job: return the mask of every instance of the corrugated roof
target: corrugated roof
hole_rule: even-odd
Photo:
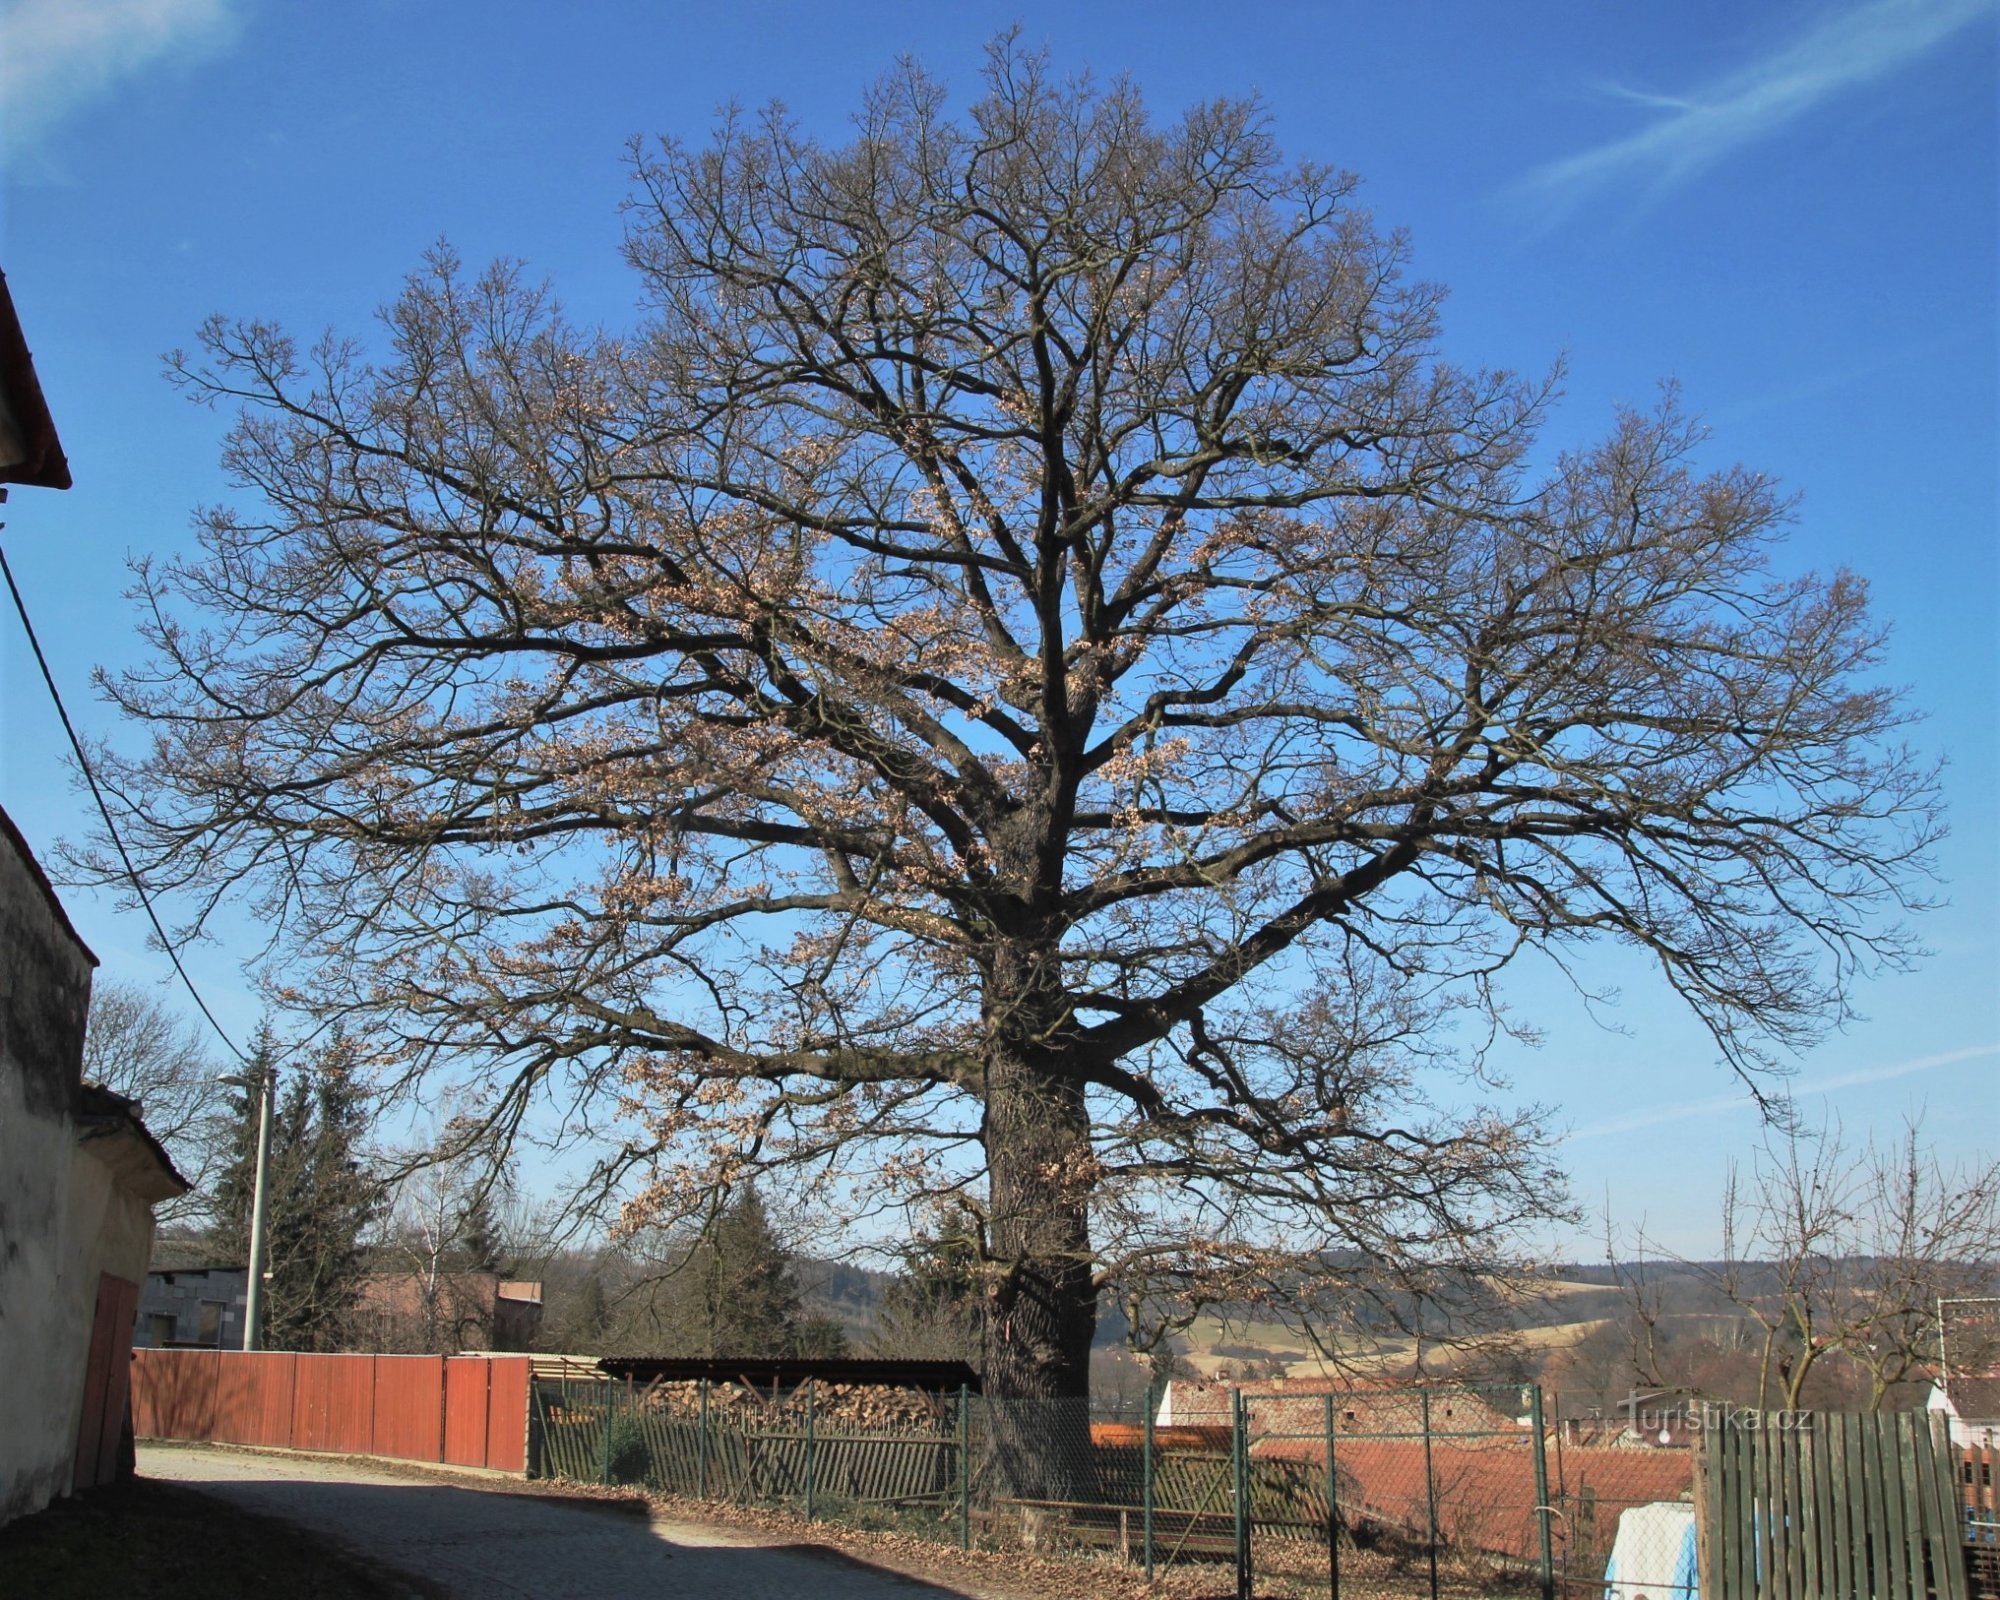
[[[150,1271],[246,1271],[244,1259],[231,1259],[218,1253],[215,1244],[206,1235],[192,1234],[183,1228],[171,1232],[163,1231],[155,1234],[150,1267]]]

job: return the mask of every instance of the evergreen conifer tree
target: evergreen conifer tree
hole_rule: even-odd
[[[680,1292],[675,1295],[668,1323],[685,1354],[712,1357],[781,1357],[795,1354],[803,1314],[801,1298],[791,1261],[771,1224],[767,1210],[755,1189],[745,1188],[717,1218],[691,1254]]]
[[[322,1051],[280,1080],[273,1117],[267,1175],[265,1287],[262,1337],[265,1348],[316,1351],[340,1350],[365,1271],[361,1240],[381,1204],[381,1188],[364,1161],[361,1147],[367,1128],[366,1102],[354,1072],[356,1049],[338,1030]],[[257,1130],[262,1084],[276,1069],[276,1040],[268,1024],[259,1026],[245,1080],[231,1101],[235,1125],[227,1164],[217,1187],[212,1241],[218,1256],[247,1262],[255,1186]]]
[[[494,1214],[492,1203],[493,1183],[479,1182],[465,1198],[459,1213],[455,1242],[455,1254],[462,1270],[503,1273],[511,1269],[500,1225]]]
[[[870,1344],[878,1354],[905,1358],[961,1359],[978,1366],[983,1332],[979,1258],[974,1223],[970,1215],[955,1209],[948,1211],[930,1231],[917,1233],[901,1252],[901,1271],[885,1292]]]
[[[277,1042],[267,1019],[260,1023],[252,1039],[249,1057],[227,1101],[228,1140],[221,1171],[214,1186],[209,1234],[210,1244],[218,1260],[231,1263],[247,1262],[254,1195],[259,1109],[263,1084],[274,1069]]]

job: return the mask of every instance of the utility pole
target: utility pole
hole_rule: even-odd
[[[262,1321],[269,1154],[275,1085],[275,1067],[267,1063],[257,1073],[222,1076],[215,1081],[259,1093],[259,1115],[242,1350],[246,1352],[262,1349]]]

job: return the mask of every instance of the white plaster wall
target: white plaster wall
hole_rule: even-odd
[[[149,1270],[155,1223],[151,1205],[132,1191],[111,1168],[94,1157],[100,1141],[88,1141],[80,1145],[71,1169],[69,1227],[77,1248],[72,1258],[82,1264],[90,1283],[80,1303],[86,1327],[94,1318],[98,1274],[108,1273],[140,1288]]]
[[[1950,1416],[1949,1429],[1952,1443],[1964,1451],[1980,1448],[1991,1450],[2000,1442],[2000,1425],[1989,1419],[1962,1419],[1954,1414]]]
[[[0,1066],[0,1216],[9,1226],[0,1283],[0,1524],[69,1492],[100,1278],[105,1273],[143,1284],[155,1228],[150,1206],[131,1192],[91,1148],[96,1141],[77,1144],[72,1123],[34,1114],[23,1102],[21,1075]]]
[[[1961,1449],[1992,1448],[2000,1441],[2000,1422],[1986,1418],[1963,1418],[1956,1411],[1946,1393],[1934,1382],[1927,1395],[1925,1410],[1946,1415],[1951,1442]]]
[[[65,1384],[51,1383],[41,1421],[46,1439],[67,1441],[68,1467],[64,1475],[64,1493],[69,1489],[77,1434],[82,1416],[90,1346],[95,1319],[100,1274],[109,1273],[135,1285],[143,1283],[149,1260],[153,1230],[150,1208],[122,1185],[113,1170],[92,1153],[96,1140],[72,1147],[60,1271],[54,1294],[63,1337],[72,1352]]]
[[[118,1137],[78,1144],[75,1114],[94,957],[79,939],[11,820],[0,808],[0,1523],[34,1510],[70,1489],[100,1272],[142,1281],[151,1239],[150,1209],[126,1188],[108,1162],[120,1160]]]
[[[147,1268],[153,1229],[151,1208],[142,1195],[160,1189],[156,1152],[134,1133],[112,1131],[79,1144],[75,1116],[94,957],[78,938],[12,822],[0,808],[0,1525],[70,1490],[101,1273],[141,1283]],[[136,1161],[141,1171],[137,1193],[129,1176]]]
[[[80,1166],[72,1122],[30,1109],[19,1065],[0,1052],[0,1523],[38,1508],[69,1488],[96,1278],[93,1274],[80,1334],[76,1326],[74,1271],[64,1272],[72,1236],[73,1168]]]

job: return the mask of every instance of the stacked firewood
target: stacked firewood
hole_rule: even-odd
[[[819,1382],[812,1387],[812,1408],[818,1425],[830,1429],[937,1431],[950,1428],[955,1417],[955,1396],[933,1396],[912,1390],[878,1385]],[[766,1391],[747,1384],[716,1382],[709,1386],[708,1404],[711,1420],[739,1427],[803,1425],[808,1409],[808,1390],[803,1386]],[[700,1414],[702,1385],[693,1381],[661,1381],[634,1390],[633,1403],[638,1410],[667,1417],[691,1419]]]

